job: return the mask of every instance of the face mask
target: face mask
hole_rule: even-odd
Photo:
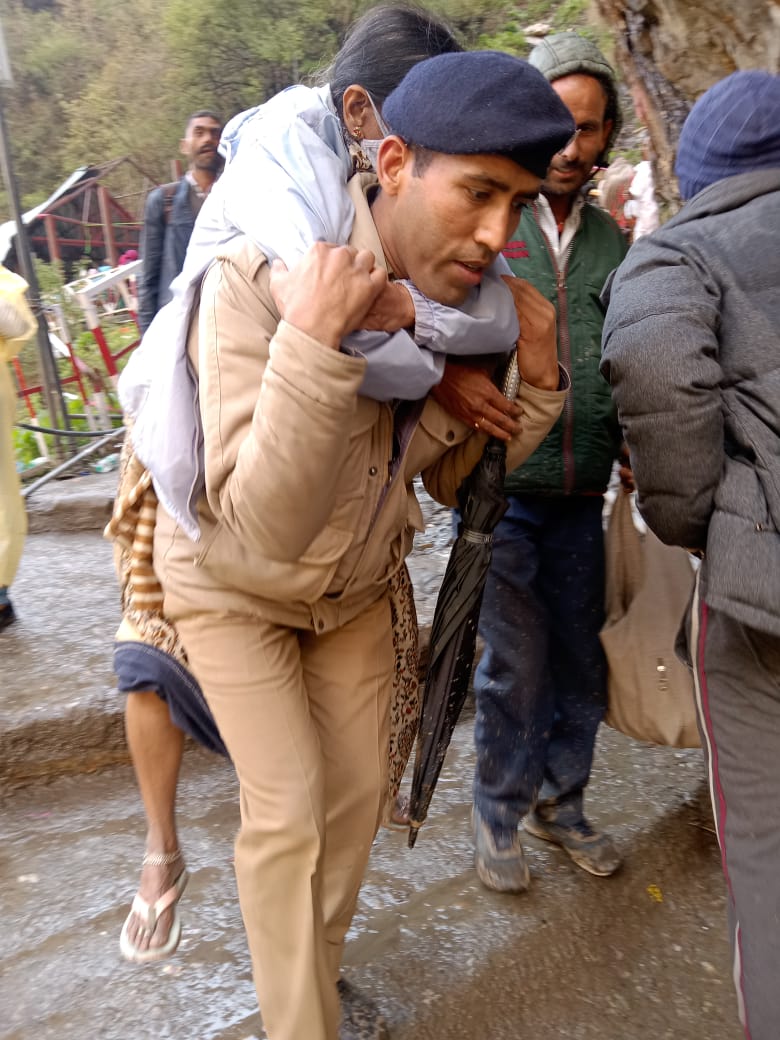
[[[379,148],[383,139],[362,139],[360,142],[360,149],[370,165],[371,169],[375,171],[378,155]]]
[[[369,93],[367,93],[368,99],[370,104],[382,137],[375,139],[360,139],[360,149],[370,164],[372,169],[376,170],[376,164],[379,148],[383,139],[390,134],[390,129],[384,121],[375,104]]]

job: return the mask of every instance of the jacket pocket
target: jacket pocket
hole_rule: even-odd
[[[429,437],[437,444],[450,448],[466,440],[472,433],[471,427],[450,415],[435,402],[428,401],[425,406],[420,416],[419,425]]]
[[[374,401],[359,397],[356,412],[345,435],[350,441],[346,463],[338,475],[338,480],[334,511],[338,511],[344,504],[357,499],[362,499],[366,494],[372,468],[376,469],[377,455],[376,431],[378,406]]]
[[[195,558],[194,563],[212,575],[220,584],[260,598],[283,603],[303,602],[310,605],[326,593],[340,562],[353,540],[353,533],[328,525],[324,527],[296,562],[277,561],[247,549],[221,521],[216,526],[200,553]]]
[[[715,506],[717,510],[752,522],[757,531],[776,529],[769,512],[765,492],[754,465],[749,462],[727,457],[720,483],[715,494]]]
[[[468,440],[473,431],[470,427],[446,413],[436,402],[429,400],[426,404],[420,417],[417,429],[411,441],[404,465],[405,478],[410,481],[419,473],[423,472],[434,463],[439,461],[446,452]]]

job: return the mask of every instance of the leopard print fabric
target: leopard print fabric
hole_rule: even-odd
[[[389,781],[388,800],[383,818],[387,822],[393,810],[400,786],[416,737],[420,719],[421,699],[419,682],[418,625],[412,583],[405,563],[389,582],[389,592],[395,661],[394,678],[390,709]]]

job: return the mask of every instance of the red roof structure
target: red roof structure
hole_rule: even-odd
[[[107,265],[115,268],[121,254],[130,249],[138,249],[146,194],[159,183],[151,178],[129,156],[76,170],[43,204],[23,214],[23,219],[34,255],[46,261],[62,261],[66,280],[71,280],[80,262],[87,256],[93,266]],[[0,226],[0,261],[15,270],[16,264],[14,245],[16,226],[12,220]]]

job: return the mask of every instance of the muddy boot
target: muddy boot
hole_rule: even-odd
[[[537,805],[537,809],[526,817],[523,824],[526,831],[536,837],[560,846],[578,866],[592,875],[606,877],[616,872],[622,863],[620,855],[612,841],[605,833],[594,830],[584,817],[570,825],[559,823],[549,817],[541,807]]]
[[[343,979],[339,979],[337,986],[341,1002],[342,1016],[339,1033],[339,1040],[389,1040],[389,1034],[385,1020],[371,1000],[364,995],[350,983]]]
[[[478,876],[486,887],[497,892],[518,893],[525,891],[530,885],[530,874],[516,827],[490,825],[474,807],[472,815],[475,849],[475,864]]]

